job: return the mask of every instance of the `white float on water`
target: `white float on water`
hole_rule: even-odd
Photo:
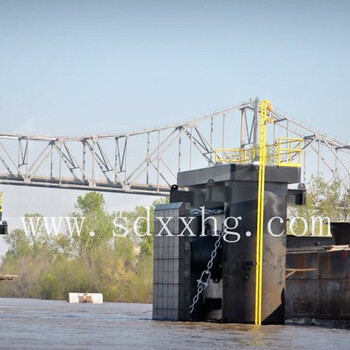
[[[103,294],[101,293],[77,293],[71,292],[70,294],[69,292],[68,301],[70,303],[85,303],[102,304],[103,302]]]

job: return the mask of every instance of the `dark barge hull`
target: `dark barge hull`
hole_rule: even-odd
[[[321,246],[293,248],[288,248],[286,265],[287,271],[291,271],[291,275],[286,280],[286,323],[310,324],[350,328],[350,246]],[[306,269],[315,269],[310,271],[302,271]],[[296,270],[293,274],[293,269],[298,269]]]

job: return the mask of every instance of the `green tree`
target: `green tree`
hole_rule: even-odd
[[[79,196],[75,207],[76,211],[72,213],[71,216],[78,218],[78,222],[84,222],[79,236],[77,232],[73,233],[72,238],[76,253],[79,257],[83,257],[90,253],[99,246],[104,244],[112,237],[113,227],[113,221],[112,217],[105,209],[105,201],[102,194],[97,192],[90,192],[83,196]]]
[[[319,217],[324,218],[328,217],[332,221],[345,221],[350,219],[350,195],[349,190],[345,190],[339,181],[335,179],[332,181],[327,181],[322,177],[312,177],[310,181],[307,185],[306,201],[306,205],[302,206],[292,206],[290,209],[290,218],[297,217],[303,217],[309,225],[309,227],[313,217]],[[302,222],[298,222],[295,226],[294,233],[299,234],[304,231],[304,225]],[[328,228],[324,223],[321,231],[325,234],[328,232]],[[316,224],[315,231],[320,233],[321,229],[319,224]]]
[[[66,299],[69,292],[103,292],[105,301],[152,302],[152,283],[154,220],[154,208],[157,203],[165,203],[168,199],[162,199],[153,203],[150,208],[150,235],[141,238],[131,234],[125,237],[113,237],[114,226],[113,221],[116,214],[110,213],[106,210],[103,194],[92,192],[77,198],[74,211],[71,215],[81,220],[85,217],[80,236],[75,231],[72,236],[67,232],[61,233],[56,236],[47,236],[42,220],[39,223],[37,233],[17,229],[12,231],[7,238],[10,248],[1,264],[1,270],[7,273],[19,274],[20,278],[10,283],[1,284],[0,296],[31,297],[50,299]],[[134,221],[139,217],[147,217],[147,208],[143,206],[137,206],[134,210],[118,213],[128,219],[128,228],[132,233]],[[137,220],[137,228],[139,233],[146,233],[148,229],[146,220]],[[32,217],[40,220],[41,214],[26,214],[26,220]],[[89,235],[92,231],[96,235]]]
[[[11,233],[6,236],[6,242],[9,246],[8,250],[7,255],[12,255],[18,258],[22,256],[27,256],[31,254],[32,248],[30,244],[30,242],[25,233],[24,230],[20,229],[14,229]]]

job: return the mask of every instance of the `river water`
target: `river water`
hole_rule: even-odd
[[[256,329],[253,325],[175,322],[152,321],[151,304],[105,303],[101,305],[85,304],[69,304],[64,301],[52,301],[32,299],[18,299],[0,298],[0,349],[163,349],[202,349],[320,349],[350,349],[350,330],[304,326],[266,326]]]

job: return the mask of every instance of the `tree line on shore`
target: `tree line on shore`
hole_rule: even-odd
[[[112,233],[116,228],[112,220],[117,216],[127,217],[130,226],[137,217],[146,217],[148,208],[138,205],[134,210],[121,213],[110,213],[106,210],[103,194],[91,191],[84,196],[78,196],[74,211],[70,216],[81,218],[85,217],[84,224],[79,235],[68,232],[63,232],[56,235],[48,234],[42,222],[39,225],[37,231],[20,229],[13,230],[6,238],[9,248],[7,254],[3,257],[0,270],[18,274],[19,278],[8,283],[1,283],[0,296],[5,297],[21,297],[51,299],[66,299],[69,292],[102,292],[106,301],[144,302],[151,302],[152,296],[153,236],[153,227],[154,207],[157,203],[166,201],[162,199],[153,203],[150,209],[150,226],[151,235],[141,238],[130,235],[123,237],[113,237]],[[139,220],[138,229],[140,233],[147,231],[145,220]],[[34,218],[39,218],[41,214],[27,214],[25,219]],[[95,235],[91,236],[92,231]]]

